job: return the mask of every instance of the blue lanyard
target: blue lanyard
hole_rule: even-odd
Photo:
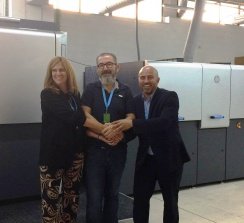
[[[111,103],[112,98],[114,93],[115,88],[111,91],[109,97],[107,101],[105,90],[102,86],[102,91],[104,103],[106,110],[106,114],[108,109],[108,108]]]

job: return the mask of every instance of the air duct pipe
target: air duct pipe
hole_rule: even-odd
[[[105,9],[100,11],[99,14],[113,13],[111,12],[121,8],[125,7],[129,5],[135,4],[135,0],[124,0],[119,2],[118,2],[113,5],[110,6],[105,8]],[[137,2],[143,1],[141,0],[137,0]]]
[[[199,30],[202,18],[202,15],[204,10],[205,0],[196,0],[195,2],[195,6],[193,18],[190,26],[186,42],[184,50],[184,61],[187,62],[193,62],[193,57],[195,49],[197,45]]]

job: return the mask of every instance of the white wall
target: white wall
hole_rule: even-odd
[[[238,56],[244,56],[244,46],[243,42],[244,38],[244,27],[233,26],[229,25],[218,25],[203,23],[201,27],[201,34],[199,40],[198,48],[196,50],[194,61],[203,62],[230,62],[234,64],[234,58]]]
[[[60,19],[61,30],[68,32],[68,57],[83,64],[91,65],[95,65],[95,58],[99,53],[107,51],[115,53],[118,57],[119,62],[137,61],[135,21],[131,20],[111,17],[106,17],[99,15],[82,15],[78,13],[68,13],[62,12]],[[139,22],[139,36],[141,60],[148,59],[153,60],[173,58],[182,58],[185,43],[190,23],[177,19],[171,19],[170,24],[161,23]],[[199,39],[195,53],[193,58],[194,62],[206,62],[233,63],[235,56],[244,56],[244,46],[243,42],[244,36],[244,28],[235,26],[226,25],[226,26],[215,24],[201,23]],[[79,74],[84,68],[84,66],[79,66]]]
[[[92,15],[66,12],[62,11],[60,18],[60,30],[68,32],[68,50],[67,56],[71,59],[78,62],[74,64],[76,70],[79,74],[83,72],[85,66],[78,64],[94,65],[96,56],[100,53],[106,51],[113,52],[117,55],[119,62],[128,62],[137,60],[135,20],[126,19],[111,17],[106,17],[99,15]],[[183,57],[183,51],[190,23],[172,17],[169,24],[161,23],[139,22],[139,39],[141,60],[147,59],[156,60],[160,59],[177,58]],[[227,25],[225,26],[217,24],[201,23],[199,39],[193,60],[195,62],[208,62],[233,63],[235,56],[244,56],[244,46],[243,42],[244,36],[244,27],[233,26]],[[25,0],[15,1],[14,10],[17,17],[29,19],[36,19],[48,21],[53,21],[53,12],[48,7],[39,9],[40,13],[36,7],[30,6],[21,6]]]
[[[135,22],[130,20],[100,16],[101,15],[84,15],[68,13],[62,13],[60,22],[62,31],[68,31],[68,49],[69,55],[86,64],[94,64],[94,59],[97,54],[104,51],[111,51],[118,55],[120,62],[137,61],[135,30]],[[183,51],[189,27],[189,22],[184,21],[177,19],[171,19],[171,24],[159,23],[140,22],[139,27],[139,36],[141,59],[162,59],[183,57]],[[226,26],[215,24],[201,23],[198,45],[194,55],[194,62],[233,62],[235,56],[244,56],[244,46],[243,42],[244,34],[244,28],[235,26],[226,25]]]

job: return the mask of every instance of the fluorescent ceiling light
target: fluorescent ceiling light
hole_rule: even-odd
[[[23,30],[10,29],[0,28],[0,32],[3,33],[11,33],[23,35],[27,35],[42,36],[46,36],[53,37],[54,35],[54,33],[40,32],[37,31]]]

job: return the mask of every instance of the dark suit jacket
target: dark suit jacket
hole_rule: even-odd
[[[180,134],[178,124],[178,116],[179,102],[178,97],[176,93],[172,91],[168,91],[164,89],[157,88],[154,94],[150,105],[149,116],[147,120],[145,120],[144,104],[144,100],[140,94],[135,99],[135,107],[136,118],[133,122],[134,130],[139,138],[139,147],[137,157],[136,167],[139,168],[143,163],[147,154],[149,146],[150,146],[154,154],[159,166],[165,174],[173,171],[180,167],[182,167],[183,163],[189,161],[190,159]]]
[[[57,93],[50,89],[44,89],[41,93],[42,124],[41,132],[40,147],[40,152],[39,165],[47,165],[51,168],[65,168],[69,166],[74,158],[74,154],[82,151],[82,144],[85,136],[84,131],[83,125],[85,121],[85,116],[81,108],[81,102],[80,95],[72,95],[72,96],[76,103],[72,105],[70,100],[71,98],[71,94],[64,94],[63,92]]]

